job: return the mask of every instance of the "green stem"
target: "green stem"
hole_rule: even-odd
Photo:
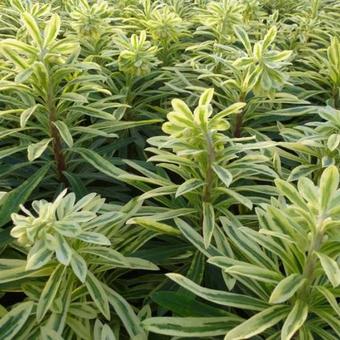
[[[205,135],[207,144],[207,164],[205,180],[205,185],[203,191],[203,201],[206,202],[210,202],[211,200],[211,196],[213,184],[213,177],[214,179],[212,166],[215,159],[215,152],[212,138],[210,133],[206,131]]]
[[[305,284],[300,288],[299,296],[302,297],[308,298],[309,294],[308,293],[309,289],[308,289],[311,285],[315,278],[315,271],[317,263],[317,256],[315,252],[319,251],[321,247],[324,235],[323,226],[324,219],[320,215],[316,228],[316,232],[311,242],[310,246],[308,250],[307,257],[303,272],[303,276],[306,280]]]

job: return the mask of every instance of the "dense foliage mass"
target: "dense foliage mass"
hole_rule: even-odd
[[[0,8],[0,340],[52,340],[176,339],[188,337],[194,339],[336,340],[340,338],[340,198],[339,177],[340,155],[340,0],[1,0]]]

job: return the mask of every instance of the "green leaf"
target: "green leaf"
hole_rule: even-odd
[[[299,179],[298,183],[298,187],[299,191],[305,200],[306,200],[316,206],[318,206],[319,198],[319,190],[310,179],[306,178],[307,177],[303,177]]]
[[[86,279],[87,271],[87,266],[86,262],[77,252],[73,251],[72,253],[71,264],[72,269],[74,273],[82,283],[84,283]]]
[[[269,306],[264,302],[250,296],[216,290],[202,287],[198,285],[192,281],[179,274],[171,273],[166,275],[172,280],[184,288],[192,292],[196,295],[210,302],[213,302],[221,305],[244,309],[255,310],[261,310]]]
[[[106,324],[104,324],[102,329],[101,336],[100,340],[116,340],[116,338],[113,332],[110,327]]]
[[[123,297],[113,290],[107,286],[104,286],[109,302],[121,320],[125,327],[131,339],[135,337],[141,336],[141,338],[145,337],[146,335],[142,327],[141,326],[140,321],[136,314],[134,313],[133,309],[127,301]]]
[[[44,46],[46,47],[55,41],[59,32],[60,28],[61,21],[59,16],[57,14],[53,14],[50,19],[48,23],[46,25],[44,33]]]
[[[22,21],[23,21],[26,28],[29,33],[34,41],[38,46],[42,47],[42,42],[43,44],[41,33],[39,29],[38,25],[35,20],[33,16],[28,12],[24,12],[22,15]]]
[[[340,318],[340,307],[335,296],[332,294],[330,290],[325,287],[321,286],[316,286],[317,290],[325,297],[330,305]]]
[[[307,318],[308,314],[308,306],[303,301],[299,300],[297,300],[294,305],[283,325],[281,332],[281,339],[284,340],[290,340],[294,335],[301,327],[304,323]]]
[[[333,329],[334,333],[335,332],[337,336],[336,340],[340,338],[340,319],[334,315],[335,314],[330,311],[330,312],[325,311],[327,310],[325,310],[319,309],[315,310],[315,314],[318,316]],[[326,333],[329,334],[329,332]]]
[[[48,170],[50,165],[47,164],[37,171],[28,179],[16,188],[8,193],[6,195],[2,200],[2,206],[0,210],[0,226],[5,225],[10,219],[11,213],[17,212],[19,209],[21,204],[24,204],[30,196],[31,194],[45,176]]]
[[[84,159],[98,170],[103,173],[110,177],[116,178],[120,175],[125,174],[125,172],[119,168],[110,163],[110,162],[102,157],[97,153],[89,149],[81,148],[77,148],[72,150],[80,154]]]
[[[252,201],[243,195],[242,195],[238,193],[234,190],[229,189],[222,187],[224,188],[218,188],[223,192],[224,192],[228,195],[236,200],[236,202],[238,202],[245,206],[249,209],[252,209],[253,203],[252,205]]]
[[[104,259],[109,263],[119,266],[127,266],[128,268],[129,263],[128,258],[124,256],[120,253],[112,248],[104,247],[90,246],[92,247],[88,247],[80,249],[81,254],[91,254],[99,257]]]
[[[85,284],[86,286],[90,295],[97,307],[105,317],[108,320],[110,320],[109,298],[106,293],[101,282],[89,271],[88,270]]]
[[[176,191],[175,197],[178,197],[194,190],[202,186],[203,186],[204,183],[200,180],[196,179],[190,179],[179,185]]]
[[[334,166],[330,166],[322,173],[320,181],[320,205],[322,210],[324,211],[326,210],[338,187],[339,183],[339,172],[336,166],[332,165]]]
[[[31,312],[34,305],[35,304],[31,301],[21,303],[16,306],[9,312],[3,316],[0,320],[0,334],[2,340],[7,340],[16,339],[15,337],[22,328],[26,322]]]
[[[58,333],[54,330],[46,326],[42,327],[41,328],[41,339],[48,340],[63,340],[63,337]]]
[[[141,258],[133,257],[127,257],[125,258],[128,262],[128,265],[126,266],[121,266],[133,269],[152,270],[159,270],[159,269],[156,265],[149,261]]]
[[[31,162],[36,159],[40,157],[46,149],[51,141],[52,141],[52,138],[48,138],[50,139],[44,139],[39,142],[29,145],[27,149],[28,155],[28,160]]]
[[[25,127],[27,122],[33,113],[35,112],[39,105],[38,104],[23,111],[20,116],[20,125],[23,129]]]
[[[229,170],[226,169],[221,166],[217,165],[213,165],[212,167],[214,171],[222,182],[228,187],[229,187],[233,180],[233,177]]]
[[[199,102],[199,106],[207,105],[210,104],[210,103],[212,99],[214,94],[214,90],[213,88],[209,88],[204,91],[200,97]]]
[[[340,143],[340,134],[333,134],[328,138],[327,142],[327,146],[330,151],[333,151],[337,149]]]
[[[174,110],[175,111],[182,114],[185,118],[191,120],[193,119],[193,115],[191,111],[187,105],[186,104],[186,103],[179,99],[173,99],[171,102],[172,106]]]
[[[206,249],[204,245],[204,241],[201,235],[195,230],[187,223],[179,218],[175,218],[175,222],[179,229],[186,239],[190,242],[201,252],[207,257],[211,256],[215,256],[222,255],[216,248],[211,245]]]
[[[282,275],[275,271],[259,266],[245,262],[240,261],[225,257],[212,257],[207,261],[210,263],[220,267],[227,273],[238,276],[242,276],[249,277],[256,280],[271,283],[276,283],[281,279]]]
[[[56,127],[58,130],[61,137],[66,144],[71,148],[73,145],[73,139],[71,134],[67,126],[64,122],[58,120],[58,121],[52,123],[56,126]]]
[[[29,277],[40,277],[49,276],[51,272],[51,268],[50,267],[44,268],[38,270],[34,270],[26,271],[24,264],[23,266],[17,267],[11,269],[1,270],[0,273],[0,282],[1,284],[9,282],[13,282]]]
[[[55,238],[57,243],[57,247],[55,250],[57,260],[62,264],[66,266],[69,265],[72,257],[72,250],[65,238],[62,235],[58,234],[57,234]]]
[[[269,302],[275,304],[284,302],[291,298],[300,287],[304,284],[305,280],[300,274],[292,274],[280,281],[273,291],[270,297]]]
[[[316,253],[320,260],[322,266],[328,278],[331,283],[335,288],[340,285],[340,270],[339,266],[336,261],[324,254],[317,252],[319,253]]]
[[[250,55],[252,54],[252,50],[250,41],[247,33],[243,28],[242,26],[234,26],[234,31],[237,37],[241,42],[245,48],[249,56]]]
[[[214,231],[215,225],[215,215],[214,208],[212,204],[207,202],[203,202],[202,210],[203,212],[203,234],[204,244],[205,248],[208,248],[211,242],[211,239]]]
[[[288,312],[288,308],[285,306],[274,306],[268,308],[261,312],[253,316],[233,329],[225,335],[225,340],[232,340],[247,339],[252,337],[260,333],[273,326],[285,318]]]
[[[276,26],[272,26],[274,27],[271,27],[265,36],[263,40],[263,50],[267,49],[273,42],[275,39],[277,33],[277,29]]]
[[[156,221],[151,218],[147,217],[135,217],[131,219],[130,219],[125,223],[130,224],[136,224],[148,229],[152,230],[158,233],[173,235],[177,236],[181,235],[180,231],[175,228],[164,223],[161,223]]]
[[[94,232],[83,232],[80,234],[74,237],[85,242],[94,244],[105,245],[109,246],[111,243],[109,239],[105,236],[102,234]]]
[[[306,204],[299,193],[295,188],[295,187],[287,182],[280,179],[276,179],[275,182],[276,186],[280,193],[286,197],[294,204],[306,211],[308,211],[308,208]]]
[[[88,101],[87,97],[78,93],[70,92],[66,93],[65,93],[60,96],[60,99],[66,100],[75,103],[87,103]]]
[[[212,316],[216,317],[221,316],[230,316],[230,313],[222,309],[217,308],[209,305],[200,301],[192,299],[191,295],[188,291],[183,291],[183,293],[170,291],[156,291],[151,296],[152,300],[164,309],[169,310],[176,315],[181,316],[192,317],[190,316],[199,317],[208,317]]]
[[[241,109],[245,107],[246,103],[241,102],[237,102],[229,106],[212,117],[211,121],[212,123],[221,119],[232,114],[235,114],[241,111]]]
[[[52,304],[58,292],[60,285],[63,280],[65,269],[65,267],[61,265],[58,265],[52,274],[44,287],[39,300],[37,307],[36,318],[39,323],[44,317],[48,310]]]
[[[197,337],[197,338],[223,335],[237,324],[240,320],[236,317],[153,317],[143,321],[143,325],[146,330],[160,334],[178,337]]]
[[[48,248],[47,247],[46,243],[41,240],[35,243],[35,244],[30,250],[27,257],[26,268],[26,270],[33,270],[38,269],[42,267],[50,261],[53,255],[53,251]]]

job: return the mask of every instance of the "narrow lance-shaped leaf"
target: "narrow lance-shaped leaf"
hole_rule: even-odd
[[[44,35],[44,46],[46,47],[55,40],[59,32],[61,22],[60,18],[57,14],[53,14],[50,19],[48,23],[46,25]]]
[[[332,294],[330,290],[325,287],[321,286],[318,286],[316,287],[319,291],[327,300],[330,306],[332,307],[339,317],[340,319],[340,306],[337,301],[335,296]]]
[[[114,309],[118,316],[121,320],[125,327],[130,337],[132,338],[140,336],[141,338],[146,336],[145,332],[141,326],[140,321],[133,309],[127,301],[123,297],[113,290],[107,286],[104,286],[109,302]]]
[[[0,210],[0,226],[2,226],[10,220],[11,213],[18,212],[20,205],[25,203],[25,202],[29,197],[33,191],[39,184],[45,176],[48,170],[50,165],[47,164],[34,173],[32,176],[16,188],[7,194],[2,200],[2,206]]]
[[[181,235],[180,231],[173,227],[167,224],[156,221],[151,218],[147,217],[136,217],[131,219],[126,222],[128,224],[136,224],[148,229],[152,230],[158,233],[160,233],[172,235]]]
[[[3,316],[0,320],[0,335],[2,340],[8,340],[15,339],[16,334],[21,330],[30,315],[31,312],[34,305],[35,304],[31,301],[27,302],[23,302],[16,306],[9,312]]]
[[[101,282],[89,271],[88,271],[85,283],[90,295],[97,307],[105,317],[108,320],[110,320],[110,315],[109,300]]]
[[[257,314],[253,316],[230,331],[226,334],[225,340],[231,340],[248,339],[256,335],[261,333],[267,329],[273,326],[282,320],[287,315],[288,311],[287,306],[274,306],[268,308]]]
[[[29,145],[27,149],[28,155],[28,160],[32,162],[34,160],[40,157],[44,152],[47,148],[52,139],[51,138],[49,139],[43,139],[42,141]]]
[[[306,204],[299,193],[292,184],[290,184],[280,179],[276,179],[275,182],[277,189],[278,187],[279,192],[285,196],[294,204],[295,204],[301,208],[306,211],[308,211],[308,208]]]
[[[328,278],[331,283],[335,288],[340,285],[340,270],[339,266],[335,260],[326,255],[321,253],[316,253],[319,258],[322,266]]]
[[[320,205],[322,210],[325,211],[337,189],[339,184],[339,172],[336,166],[330,166],[322,173],[320,181]]]
[[[60,121],[53,122],[54,126],[55,125],[59,132],[61,137],[66,144],[71,148],[73,145],[73,139],[71,134],[67,126],[64,122]]]
[[[229,170],[226,169],[221,166],[217,165],[213,165],[212,167],[214,171],[222,182],[223,182],[228,188],[232,182],[233,178],[233,177]]]
[[[32,38],[38,46],[42,47],[42,42],[43,44],[41,33],[39,29],[38,25],[34,18],[30,13],[26,12],[22,14],[22,19],[23,21],[25,26]]]
[[[203,235],[205,248],[206,248],[210,245],[212,236],[214,231],[215,223],[215,217],[214,208],[212,204],[207,202],[203,202],[202,211],[203,209]]]
[[[288,315],[283,325],[281,333],[281,340],[290,340],[294,335],[301,327],[304,323],[308,315],[308,306],[303,301],[299,300],[298,299],[295,303],[293,308]]]
[[[240,320],[236,317],[187,317],[182,318],[172,317],[153,317],[155,318],[150,318],[143,321],[143,326],[149,331],[165,335],[179,337],[207,337],[223,335],[237,324]]]
[[[27,122],[33,113],[35,112],[39,105],[37,104],[32,107],[25,110],[24,110],[20,116],[20,125],[22,128],[25,127]]]
[[[71,264],[72,269],[74,273],[78,278],[80,281],[84,283],[86,279],[87,271],[87,266],[86,262],[77,252],[73,251],[72,253]]]
[[[200,180],[196,179],[189,179],[180,185],[177,189],[175,196],[178,197],[187,193],[191,192],[196,189],[202,186],[203,186],[204,183]]]
[[[221,305],[252,310],[262,310],[269,305],[264,302],[250,296],[239,294],[226,292],[212,289],[202,287],[198,285],[192,281],[179,274],[171,273],[166,275],[175,282],[186,289],[192,292],[196,295],[208,301],[216,303]]]
[[[291,298],[296,292],[303,284],[305,280],[301,275],[297,274],[292,274],[281,281],[280,281],[273,291],[270,297],[269,302],[271,303],[275,303],[275,304],[284,302]]]
[[[38,303],[36,315],[38,321],[41,321],[45,315],[52,304],[58,292],[60,285],[63,280],[65,269],[65,267],[61,265],[58,265],[50,277],[45,286],[42,292]]]

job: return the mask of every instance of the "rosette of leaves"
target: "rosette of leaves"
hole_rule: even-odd
[[[229,324],[225,339],[248,339],[263,333],[266,339],[283,339],[287,340],[297,337],[315,339],[336,339],[340,336],[339,309],[338,301],[340,280],[338,230],[340,216],[339,203],[339,172],[335,166],[330,166],[322,174],[318,187],[311,180],[305,177],[299,179],[297,188],[285,181],[277,179],[276,186],[281,196],[278,200],[274,199],[270,205],[266,204],[257,210],[260,227],[259,232],[244,226],[229,214],[221,219],[224,231],[228,237],[237,257],[213,256],[209,258],[208,262],[222,269],[224,273],[233,277],[236,281],[237,291],[243,293],[226,292],[202,287],[181,275],[172,273],[167,276],[185,289],[209,302],[242,310],[247,319],[235,327]],[[182,324],[180,318],[157,317],[148,319],[144,322],[146,329],[157,333],[178,336],[192,332],[198,327],[204,336],[222,335],[223,331],[215,318],[191,318],[191,330],[184,317]]]
[[[155,154],[148,161],[156,162],[158,166],[172,172],[179,180],[173,181],[170,176],[164,176],[154,173],[130,161],[126,162],[146,177],[127,174],[121,174],[119,178],[129,183],[138,184],[137,181],[158,185],[154,190],[149,186],[141,188],[145,192],[140,199],[149,199],[162,196],[174,195],[177,208],[181,206],[194,208],[197,213],[191,216],[192,224],[203,234],[204,246],[208,248],[213,238],[215,227],[215,216],[223,214],[232,206],[240,204],[251,210],[253,202],[261,202],[264,198],[258,197],[256,193],[258,189],[256,186],[252,187],[252,180],[256,178],[258,180],[272,178],[278,175],[267,166],[268,159],[255,149],[271,146],[267,143],[261,144],[254,143],[242,144],[239,140],[228,137],[225,133],[231,124],[225,118],[240,111],[245,103],[236,103],[213,115],[213,109],[211,103],[213,96],[213,89],[208,89],[200,97],[198,105],[193,113],[183,101],[176,99],[172,101],[173,111],[168,114],[168,122],[164,123],[162,129],[168,136],[151,137],[148,141],[152,146],[146,150]],[[240,192],[244,190],[255,194],[250,198],[245,196]],[[152,223],[152,216],[147,216],[150,225],[157,229],[157,223]],[[172,227],[167,229],[163,223],[164,231],[168,230],[170,234],[176,234]],[[134,218],[131,222],[138,224],[139,218]],[[147,225],[141,218],[139,223]],[[162,231],[162,225],[158,224],[159,230]],[[242,157],[242,153],[248,153]],[[238,185],[233,184],[239,181]]]
[[[267,95],[281,89],[287,81],[287,73],[283,72],[285,66],[289,65],[288,60],[291,55],[292,51],[278,51],[273,48],[274,41],[277,33],[277,28],[274,26],[268,31],[262,40],[257,42],[252,46],[247,33],[242,27],[239,26],[235,28],[235,33],[245,49],[237,60],[232,64],[236,67],[246,70],[246,76],[249,80],[250,88],[256,96]]]
[[[151,36],[154,42],[159,48],[158,56],[160,60],[162,60],[165,65],[168,65],[182,47],[180,39],[187,35],[187,29],[188,23],[186,22],[167,5],[161,5],[163,6],[158,6],[151,10],[150,15],[141,21],[142,25]]]
[[[126,256],[111,247],[110,237],[116,237],[119,229],[135,209],[135,205],[112,211],[106,211],[103,198],[95,194],[90,194],[77,201],[73,193],[66,194],[66,189],[52,202],[41,200],[32,202],[33,213],[22,206],[23,214],[12,214],[14,226],[10,234],[17,240],[11,246],[19,254],[18,260],[0,259],[3,269],[0,276],[1,285],[9,283],[27,296],[25,301],[18,304],[0,319],[0,331],[9,339],[17,338],[26,339],[41,335],[42,339],[46,339],[46,334],[56,339],[76,336],[87,339],[95,331],[101,314],[108,322],[115,313],[121,319],[130,337],[139,336],[144,340],[146,335],[139,324],[139,320],[132,308],[123,298],[106,284],[105,273],[115,268],[154,270],[158,268],[148,261],[138,258]],[[21,259],[20,254],[27,254],[27,259]]]
[[[340,44],[339,39],[334,35],[327,44],[326,47],[310,49],[305,49],[307,50],[299,61],[303,66],[302,70],[298,66],[292,74],[299,81],[303,80],[304,85],[314,100],[318,103],[323,103],[325,100],[329,106],[330,105],[338,109],[340,108]]]
[[[106,1],[101,0],[97,1],[76,0],[74,1],[65,1],[66,13],[64,22],[67,26],[66,32],[70,35],[75,35],[75,39],[79,41],[81,48],[80,55],[88,60],[95,61],[104,66],[108,61],[105,55],[106,50],[110,49],[112,42],[112,37],[114,29],[113,24],[115,20],[114,7]]]
[[[198,21],[204,26],[198,28],[198,32],[206,34],[217,40],[218,43],[229,43],[233,41],[235,37],[234,33],[233,26],[242,24],[244,19],[243,14],[246,8],[244,4],[240,1],[230,0],[224,0],[222,1],[210,1],[206,4],[206,8],[202,9],[199,14]]]
[[[133,34],[129,40],[126,36],[121,35],[119,40],[116,42],[120,49],[121,50],[118,59],[118,66],[120,71],[131,77],[143,76],[148,75],[151,71],[159,62],[156,56],[157,52],[157,46],[152,46],[150,42],[146,40],[146,32],[142,31],[139,35]]]
[[[94,1],[90,3],[85,0],[77,0],[70,10],[71,26],[82,40],[88,40],[92,43],[101,38],[102,34],[105,33],[110,26],[112,19],[111,17],[113,10],[107,1]]]
[[[31,212],[22,206],[22,210],[28,215],[12,214],[12,218],[14,225],[11,231],[11,236],[16,239],[18,243],[26,248],[30,248],[27,258],[26,270],[32,270],[41,268],[49,262],[55,257],[57,261],[65,266],[71,265],[76,276],[84,283],[87,272],[86,264],[82,257],[77,253],[67,240],[72,239],[99,245],[110,245],[110,241],[104,235],[86,230],[86,224],[88,224],[96,217],[104,202],[104,200],[94,194],[90,194],[84,197],[75,205],[75,195],[71,193],[67,195],[65,189],[56,199],[52,204],[43,200],[33,202],[32,206],[37,216],[30,213]]]
[[[324,168],[330,165],[340,166],[340,155],[339,151],[340,139],[340,111],[329,106],[327,107],[316,107],[315,110],[323,120],[307,123],[301,126],[297,126],[293,128],[285,127],[281,124],[279,125],[281,134],[285,141],[279,144],[283,148],[278,152],[283,159],[291,161],[298,165],[290,172],[288,180],[293,181],[302,176],[311,176],[317,182]],[[285,152],[284,149],[288,149],[293,152]]]

